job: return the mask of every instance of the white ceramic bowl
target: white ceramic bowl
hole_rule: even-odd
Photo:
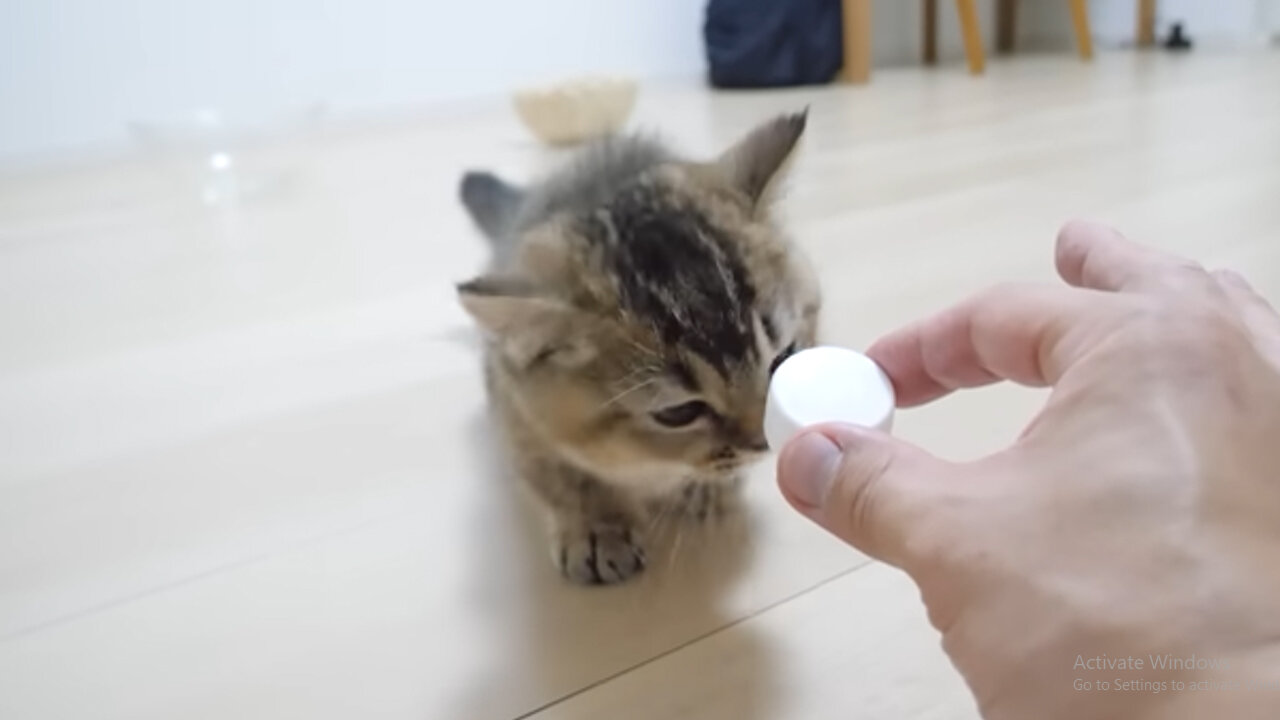
[[[637,90],[635,81],[622,78],[584,78],[546,87],[529,89],[517,92],[513,98],[518,115],[529,130],[542,141],[551,145],[572,145],[615,132],[624,126],[634,107]]]

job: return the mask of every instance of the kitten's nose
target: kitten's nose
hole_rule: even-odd
[[[751,452],[767,452],[769,448],[767,438],[764,432],[762,417],[759,421],[741,422],[731,429],[730,444],[742,451]]]

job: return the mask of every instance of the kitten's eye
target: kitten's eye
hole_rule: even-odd
[[[782,363],[797,351],[797,347],[796,342],[791,342],[772,362],[769,369],[769,374],[772,375]]]
[[[696,400],[666,408],[651,414],[654,420],[664,426],[674,428],[684,427],[691,424],[708,412],[709,408],[705,402]]]

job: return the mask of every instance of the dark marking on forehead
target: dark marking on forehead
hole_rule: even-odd
[[[665,344],[698,354],[721,374],[727,374],[732,366],[751,360],[756,353],[752,320],[756,294],[736,247],[700,213],[677,203],[656,188],[637,184],[618,193],[604,209],[584,218],[585,235],[600,247],[607,269],[616,275],[623,309],[654,327]]]
[[[668,373],[680,383],[682,387],[691,392],[698,392],[700,388],[699,384],[692,370],[685,362],[677,359],[669,364]]]

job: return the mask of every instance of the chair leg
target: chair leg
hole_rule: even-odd
[[[976,75],[984,72],[985,60],[982,36],[977,13],[975,0],[956,0],[956,5],[960,20],[968,64],[970,72]]]
[[[1016,33],[1018,0],[997,0],[997,50],[1001,53],[1012,53],[1016,43]]]
[[[843,32],[844,77],[847,82],[862,84],[869,81],[871,68],[871,0],[842,0]]]
[[[1093,56],[1091,29],[1088,13],[1088,0],[1070,0],[1071,12],[1079,55],[1085,60],[1090,60]]]
[[[1136,29],[1137,45],[1141,47],[1152,47],[1155,43],[1155,30],[1156,0],[1138,0],[1137,25]]]
[[[924,0],[923,5],[923,62],[927,65],[933,65],[937,63],[937,0]]]

